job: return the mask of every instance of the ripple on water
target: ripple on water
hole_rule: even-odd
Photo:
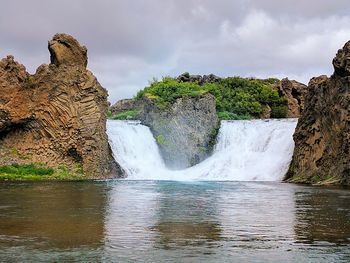
[[[100,182],[78,183],[15,184],[0,188],[0,261],[26,261],[45,262],[49,261],[114,262],[286,262],[350,262],[350,190],[317,188],[277,183],[241,182],[193,182],[153,181],[102,181]]]

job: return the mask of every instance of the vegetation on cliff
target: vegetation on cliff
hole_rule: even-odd
[[[81,167],[86,178],[103,178],[119,176],[123,173],[113,158],[108,142],[106,131],[106,112],[108,108],[107,98],[108,94],[106,89],[101,86],[94,75],[86,68],[88,59],[86,47],[80,45],[78,41],[68,34],[56,34],[48,44],[50,55],[50,65],[43,64],[37,69],[36,73],[32,75],[27,72],[24,66],[15,61],[13,56],[8,56],[0,61],[0,165],[43,163],[50,167],[57,167],[64,164],[69,170],[74,170],[77,165]],[[6,149],[15,149],[14,153]]]
[[[303,113],[298,122],[294,136],[295,147],[292,161],[286,179],[290,182],[317,184],[329,184],[350,185],[350,87],[350,41],[348,41],[343,48],[338,51],[333,61],[334,72],[331,77],[323,76],[312,78],[309,83],[307,95],[305,97],[305,105]]]
[[[135,119],[139,112],[138,110],[129,110],[116,114],[114,114],[110,111],[108,111],[107,116],[108,119],[117,120],[126,120]]]
[[[271,109],[271,118],[283,118],[287,116],[287,101],[285,97],[280,96],[278,91],[275,87],[279,81],[276,79],[268,79],[264,80],[258,79],[252,79],[237,77],[231,77],[223,79],[210,83],[200,83],[197,81],[182,82],[178,79],[169,77],[165,77],[160,81],[155,80],[151,82],[149,86],[137,93],[136,99],[139,100],[145,97],[154,100],[158,107],[165,109],[175,102],[177,98],[190,97],[197,97],[207,93],[214,95],[216,99],[216,108],[220,119],[242,119],[257,118],[261,116],[266,108]]]
[[[23,180],[27,181],[48,180],[78,180],[84,178],[82,167],[78,166],[74,169],[70,169],[63,165],[59,165],[59,166],[55,168],[49,167],[43,163],[38,163],[22,164],[12,163],[14,164],[0,166],[0,181],[4,181]]]

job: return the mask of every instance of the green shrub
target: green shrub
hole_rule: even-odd
[[[285,118],[287,117],[288,109],[286,106],[272,106],[271,111],[271,117],[274,118]]]
[[[106,115],[108,119],[112,118],[113,116],[112,112],[109,110],[108,110]]]
[[[214,95],[216,99],[216,106],[220,119],[246,119],[259,117],[262,112],[264,107],[268,105],[272,108],[276,118],[285,117],[284,113],[287,112],[287,103],[285,98],[279,96],[278,91],[273,87],[279,80],[271,78],[266,80],[236,77],[231,77],[223,79],[216,83],[208,83],[201,85],[196,82],[178,82],[175,78],[165,77],[161,81],[155,80],[147,87],[137,93],[136,99],[140,99],[144,97],[154,100],[158,107],[162,108],[166,108],[170,105],[175,102],[177,98],[186,97],[196,97],[208,93]]]
[[[196,97],[203,94],[207,92],[204,88],[197,83],[193,82],[178,82],[177,80],[170,77],[166,77],[159,81],[155,80],[151,82],[150,86],[138,92],[135,99],[139,99],[143,97],[147,97],[154,100],[158,106],[163,107],[168,105],[174,103],[177,98],[184,97]]]
[[[266,80],[250,79],[234,77],[222,79],[218,84],[207,85],[209,88],[209,92],[213,94],[216,98],[217,104],[217,110],[220,112],[230,112],[242,116],[246,116],[259,117],[263,109],[263,105],[286,105],[284,98],[281,98],[278,93],[273,87],[271,79]]]
[[[237,115],[237,114],[225,111],[226,112],[219,112],[217,113],[220,120],[248,120],[253,118],[249,115]]]
[[[114,115],[110,117],[109,118],[109,119],[116,120],[124,120],[135,119],[136,117],[139,113],[139,111],[137,110],[132,110],[128,111],[122,112],[121,113]]]

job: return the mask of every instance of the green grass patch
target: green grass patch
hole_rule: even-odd
[[[109,109],[106,114],[107,118],[110,119],[114,116],[113,115],[111,111]]]
[[[84,178],[83,171],[81,165],[76,165],[75,169],[70,169],[63,165],[61,165],[54,169],[46,166],[45,164],[39,163],[33,164],[26,164],[18,165],[20,164],[15,164],[0,166],[0,180],[12,181],[21,180],[29,181],[52,180],[78,180]]]
[[[139,111],[137,110],[130,110],[128,111],[122,112],[118,114],[114,115],[108,115],[107,113],[108,118],[114,120],[131,120],[136,118],[139,113]]]
[[[14,164],[10,165],[0,166],[0,179],[11,180],[16,180],[20,179],[29,180],[37,180],[50,177],[54,174],[54,169],[46,167],[42,165],[38,164],[27,164],[21,165],[17,164]]]
[[[249,115],[240,115],[230,112],[224,111],[226,112],[218,112],[217,114],[220,120],[249,120],[253,118]]]
[[[19,175],[52,175],[55,171],[51,168],[47,168],[40,165],[31,164],[21,165],[17,164],[13,164],[11,165],[1,166],[0,169],[0,173],[12,174]]]

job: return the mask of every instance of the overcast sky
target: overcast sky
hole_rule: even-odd
[[[12,53],[16,60],[25,65],[32,74],[40,64],[50,62],[46,43],[55,33],[62,32],[73,35],[82,44],[87,46],[89,61],[88,67],[109,92],[111,102],[124,98],[130,98],[154,77],[159,78],[166,75],[175,76],[187,71],[193,74],[206,74],[213,73],[220,76],[271,77],[287,77],[306,83],[313,76],[332,73],[331,61],[335,54],[350,38],[350,9],[349,0],[97,0],[62,0],[58,1],[42,0],[1,0],[0,31],[0,58]]]

